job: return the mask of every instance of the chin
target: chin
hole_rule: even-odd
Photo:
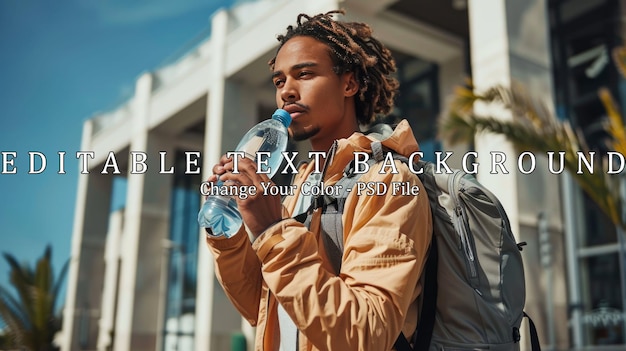
[[[315,127],[308,130],[306,129],[295,131],[292,132],[292,139],[295,141],[302,141],[311,139],[313,137],[318,134],[319,130],[319,127]]]

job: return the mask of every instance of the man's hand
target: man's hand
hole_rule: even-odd
[[[267,186],[271,181],[269,177],[265,174],[258,174],[255,162],[246,158],[238,158],[238,174],[232,173],[234,164],[232,157],[223,155],[218,163],[213,168],[214,175],[210,176],[207,181],[216,183],[219,175],[219,180],[223,181],[226,186],[238,185],[256,188],[256,193],[244,199],[235,196],[239,211],[245,224],[253,235],[257,237],[270,226],[282,219],[282,207],[280,195],[274,195],[264,194],[262,183]]]

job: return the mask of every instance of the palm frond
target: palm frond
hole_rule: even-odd
[[[17,293],[16,298],[5,288],[0,285],[0,317],[6,324],[5,330],[14,345],[31,350],[45,350],[52,349],[52,342],[55,334],[61,327],[61,316],[55,314],[55,305],[62,282],[66,274],[69,261],[65,264],[58,277],[55,281],[51,261],[52,253],[49,245],[42,256],[37,262],[34,270],[27,265],[19,265],[12,255],[4,253],[5,258],[11,267],[11,283]]]
[[[0,285],[0,317],[7,327],[5,330],[13,342],[19,343],[24,339],[23,331],[31,329],[28,317],[23,311],[19,302],[4,288]]]
[[[622,45],[617,47],[613,49],[612,54],[614,63],[615,63],[618,70],[622,76],[622,77],[626,77],[626,45]]]
[[[602,172],[591,172],[584,168],[578,169],[578,152],[590,152],[585,139],[580,131],[575,131],[567,121],[560,121],[551,114],[543,102],[527,93],[524,89],[518,86],[511,88],[496,86],[488,89],[483,93],[475,93],[472,86],[457,88],[455,96],[451,103],[448,115],[440,119],[439,128],[440,137],[452,144],[460,142],[472,142],[476,133],[485,131],[503,135],[518,149],[541,153],[565,151],[564,166],[582,188],[598,205],[615,224],[626,229],[626,225],[620,215],[622,206],[617,185],[618,179]],[[487,105],[497,105],[511,112],[513,118],[505,120],[488,116],[477,115],[474,110],[474,105],[477,101]],[[624,132],[623,127],[617,126],[614,133]]]
[[[54,286],[52,290],[52,295],[54,298],[53,305],[56,310],[57,306],[58,300],[60,297],[60,292],[63,286],[69,267],[70,260],[68,258],[64,264],[55,280],[55,282]]]
[[[10,281],[14,289],[16,290],[24,312],[30,318],[33,314],[33,290],[34,274],[30,268],[26,265],[20,265],[17,260],[12,254],[4,253],[5,260],[8,262],[11,267],[10,276]]]
[[[35,328],[43,333],[47,328],[48,321],[53,311],[51,291],[52,287],[52,271],[50,259],[51,251],[50,245],[48,246],[43,257],[38,260],[36,267],[33,294],[33,304],[34,304],[32,320]]]
[[[599,91],[599,97],[603,104],[608,116],[608,125],[606,129],[611,137],[611,144],[612,148],[623,155],[626,154],[626,129],[622,121],[622,117],[614,100],[609,90],[604,88]]]

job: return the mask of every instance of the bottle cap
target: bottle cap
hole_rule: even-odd
[[[276,110],[272,116],[272,118],[277,120],[281,122],[287,129],[291,123],[292,119],[290,115],[286,110],[280,108]]]

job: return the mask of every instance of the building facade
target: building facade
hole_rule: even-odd
[[[470,149],[478,153],[478,178],[502,200],[519,241],[529,242],[522,253],[526,264],[527,311],[536,321],[544,348],[563,350],[626,349],[624,311],[626,298],[623,234],[606,218],[565,174],[551,175],[545,162],[538,162],[536,171],[527,175],[517,172],[517,151],[502,138],[494,135],[478,135],[473,145],[449,146],[436,138],[436,117],[446,112],[446,97],[470,75],[477,89],[520,82],[546,101],[558,117],[569,120],[600,148],[603,136],[598,127],[605,117],[596,93],[599,87],[608,87],[619,101],[626,102],[626,85],[610,60],[611,50],[621,43],[622,0],[455,0],[414,2],[407,0],[263,0],[244,2],[211,15],[211,34],[174,62],[138,77],[133,98],[112,111],[94,116],[84,123],[81,150],[89,153],[79,175],[70,269],[62,335],[62,350],[234,350],[253,349],[253,330],[231,306],[214,276],[212,261],[195,218],[202,202],[198,187],[222,154],[234,147],[245,131],[275,110],[274,93],[267,62],[275,53],[278,43],[275,38],[301,13],[314,14],[340,8],[347,10],[346,19],[367,22],[396,58],[401,89],[393,115],[409,119],[426,157],[432,159],[435,151],[454,150],[451,165],[460,166],[461,156]],[[488,156],[492,151],[506,152],[508,174],[490,174]],[[501,118],[510,118],[506,111],[483,111]]]

